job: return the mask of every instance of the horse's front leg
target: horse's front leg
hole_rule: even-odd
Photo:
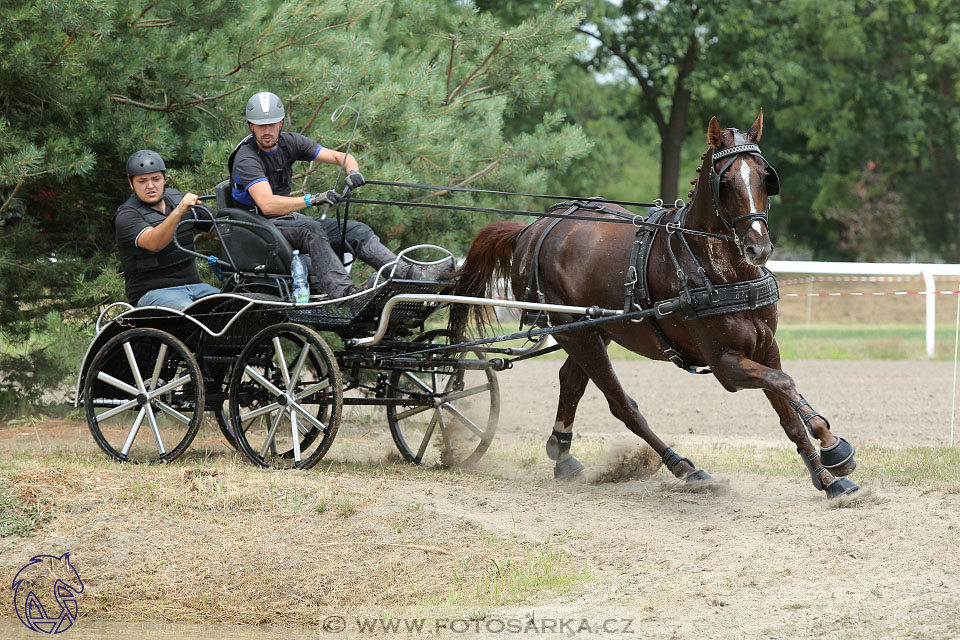
[[[714,374],[724,387],[731,391],[749,388],[761,388],[779,417],[781,425],[789,439],[794,443],[810,474],[812,482],[817,489],[826,491],[830,498],[856,491],[860,488],[849,479],[836,477],[847,475],[857,467],[854,458],[855,450],[847,441],[832,434],[827,420],[813,409],[798,391],[792,377],[782,371],[778,348],[774,341],[763,364],[754,361],[739,353],[727,352],[712,367]],[[822,444],[819,453],[806,435],[808,430]]]

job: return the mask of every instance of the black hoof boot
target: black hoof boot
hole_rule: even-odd
[[[673,468],[677,466],[680,462],[685,462],[695,469],[682,478],[686,481],[699,481],[713,479],[708,473],[702,470],[697,470],[695,465],[689,458],[683,457],[676,453],[673,449],[668,447],[664,452],[662,456],[662,461],[669,471],[673,474]]]
[[[554,430],[546,443],[546,452],[549,459],[554,460],[558,460],[562,454],[569,452],[572,440],[572,433],[564,433]]]
[[[841,477],[831,482],[825,489],[828,499],[834,499],[841,496],[851,494],[856,492],[861,488],[856,484],[847,478]]]
[[[819,491],[825,490],[825,488],[820,479],[819,475],[824,469],[823,464],[815,465],[814,461],[820,462],[819,457],[816,453],[809,454],[798,447],[797,450],[810,474],[813,485]]]
[[[713,478],[710,474],[705,471],[701,469],[697,469],[686,475],[683,481],[688,482],[697,482],[713,480]]]
[[[857,464],[854,458],[855,448],[842,438],[838,437],[836,443],[828,448],[820,448],[820,455],[823,466],[836,476],[846,476],[853,472],[856,468]]]
[[[569,479],[575,477],[583,471],[584,467],[577,459],[569,455],[557,461],[555,465],[554,474],[554,479]]]

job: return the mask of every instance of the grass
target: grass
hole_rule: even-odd
[[[28,495],[22,495],[27,491],[18,491],[7,478],[0,476],[0,538],[8,536],[27,536],[34,535],[40,528],[42,524],[51,518],[51,514],[48,508],[44,508],[43,502],[38,498]]]

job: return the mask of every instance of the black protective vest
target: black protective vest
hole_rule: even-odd
[[[119,246],[118,250],[125,275],[163,269],[194,260],[193,256],[180,251],[172,241],[157,253],[135,246]],[[154,227],[165,221],[166,216],[145,204],[134,194],[123,204],[118,209],[113,218],[114,225],[118,215],[125,209],[132,209],[140,213],[148,224]],[[190,249],[194,246],[193,240],[192,223],[180,224],[177,233],[177,239],[181,246]],[[169,211],[173,210],[181,201],[184,194],[174,189],[164,189],[164,197]]]

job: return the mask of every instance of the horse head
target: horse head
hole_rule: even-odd
[[[763,110],[745,135],[735,128],[721,129],[715,116],[709,123],[707,135],[710,148],[703,156],[704,164],[699,171],[701,176],[707,174],[713,211],[726,231],[732,233],[746,262],[754,266],[763,266],[772,254],[773,246],[769,236],[767,219],[770,207],[770,197],[779,193],[779,180],[775,171],[762,156],[758,144],[762,134]]]
[[[32,557],[29,563],[19,570],[12,583],[17,614],[22,623],[32,630],[47,633],[59,633],[70,627],[77,618],[78,610],[76,596],[84,592],[84,586],[78,572],[70,561],[69,552],[60,556],[40,555]],[[52,599],[58,606],[54,606]]]

